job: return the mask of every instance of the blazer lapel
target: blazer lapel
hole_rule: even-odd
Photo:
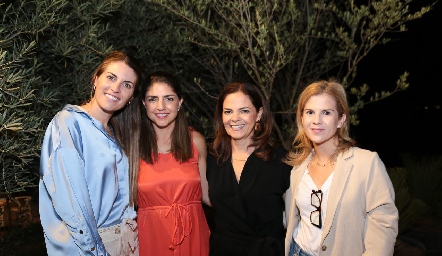
[[[348,162],[348,159],[353,157],[353,149],[351,148],[337,158],[333,179],[328,197],[327,210],[324,227],[323,233],[322,240],[323,241],[330,231],[333,219],[336,213],[337,208],[342,196],[343,191],[346,186],[347,180],[351,172],[353,164]]]
[[[292,221],[295,217],[295,211],[294,211],[296,206],[295,197],[298,190],[299,184],[305,170],[310,160],[311,154],[306,160],[297,167],[292,170],[291,177],[291,183],[290,181],[291,187],[291,192],[289,200],[290,202],[290,207],[289,211],[291,219]]]

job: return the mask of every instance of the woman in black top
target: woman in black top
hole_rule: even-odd
[[[215,139],[209,150],[211,154],[208,157],[206,174],[209,186],[209,197],[214,210],[214,226],[210,240],[210,256],[232,256],[239,255],[262,256],[284,255],[284,243],[285,231],[283,223],[283,214],[284,208],[283,195],[289,186],[291,167],[282,162],[286,153],[282,148],[276,147],[271,137],[273,119],[261,93],[255,86],[245,83],[231,83],[225,87],[219,95],[214,119]]]

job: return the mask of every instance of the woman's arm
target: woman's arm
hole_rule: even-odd
[[[395,196],[393,187],[384,165],[376,153],[371,165],[371,167],[369,179],[367,183],[366,207],[367,211],[366,220],[366,232],[364,240],[365,250],[364,255],[393,255],[394,250],[394,246],[398,232],[398,211],[395,205],[394,198]]]
[[[81,133],[76,130],[79,126],[71,124],[76,121],[71,118],[65,118],[61,119],[55,118],[53,122],[48,127],[42,148],[40,167],[40,175],[41,173],[40,186],[39,203],[41,223],[44,229],[48,255],[108,255],[99,235],[86,180],[85,181],[84,168],[85,164],[79,151],[78,139]]]
[[[193,131],[193,141],[199,153],[198,166],[200,174],[201,183],[202,191],[202,202],[207,205],[211,206],[210,200],[208,194],[208,183],[206,177],[206,166],[207,148],[206,144],[205,139],[199,132]]]

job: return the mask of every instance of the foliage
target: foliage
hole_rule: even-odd
[[[173,28],[176,24],[172,18],[145,4],[143,0],[134,0],[130,1],[118,0],[71,1],[65,0],[19,0],[1,4],[0,48],[0,161],[1,165],[0,194],[8,194],[23,191],[26,186],[34,186],[38,177],[39,155],[42,139],[47,125],[55,113],[68,103],[78,104],[90,98],[90,81],[92,73],[104,55],[115,49],[122,49],[138,58],[149,70],[166,69],[186,73],[186,57],[192,49],[184,43],[177,44]],[[186,101],[189,108],[193,108],[190,101]]]
[[[402,161],[407,172],[407,181],[410,187],[410,191],[414,196],[427,204],[432,210],[432,214],[442,219],[442,155],[427,155],[423,156],[414,154],[412,155],[408,153],[403,153],[401,156]]]
[[[411,194],[409,190],[409,186],[407,180],[407,170],[403,168],[392,168],[387,170],[395,191],[395,204],[399,212],[399,236],[405,232],[409,228],[423,215],[428,212],[429,209],[427,205],[413,194]]]
[[[36,169],[39,152],[39,146],[43,133],[43,121],[48,112],[43,106],[51,103],[50,99],[55,92],[47,92],[47,82],[39,74],[40,65],[36,59],[35,52],[37,35],[42,32],[53,19],[52,14],[57,8],[53,6],[45,7],[39,5],[41,12],[32,11],[23,16],[23,2],[16,5],[0,5],[2,12],[1,16],[2,23],[0,29],[0,146],[1,175],[0,180],[0,194],[7,194],[22,191],[27,187],[34,185],[34,181],[37,177]]]
[[[201,64],[203,72],[193,72],[195,82],[203,87],[205,92],[217,93],[224,85],[235,80],[253,81],[262,91],[276,115],[277,122],[275,128],[278,137],[288,149],[296,128],[294,115],[298,94],[304,87],[315,80],[335,78],[343,84],[353,96],[351,123],[357,124],[357,111],[368,103],[377,101],[408,87],[407,79],[408,73],[404,73],[393,87],[387,86],[380,92],[368,95],[369,85],[352,85],[357,73],[357,67],[360,62],[376,45],[387,43],[392,33],[406,31],[405,22],[419,18],[431,9],[423,6],[419,11],[411,13],[409,9],[411,0],[393,0],[359,1],[350,0],[328,1],[268,0],[264,1],[248,0],[229,1],[223,0],[198,0],[186,1],[164,0],[145,0],[150,3],[155,3],[181,19],[185,28],[191,32],[188,37],[182,40],[190,41],[205,51],[191,56]],[[207,105],[211,106],[212,98],[206,98]]]
[[[406,233],[415,223],[425,217],[429,220],[435,220],[428,225],[433,225],[442,221],[442,194],[441,190],[442,172],[442,155],[434,155],[422,156],[414,154],[404,153],[401,157],[404,167],[398,168],[392,168],[387,170],[395,191],[395,203],[399,213],[399,232],[396,244],[397,249],[403,246],[403,241],[410,243],[419,243],[417,240],[424,241],[413,237]]]

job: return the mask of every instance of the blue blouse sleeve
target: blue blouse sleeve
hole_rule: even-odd
[[[81,132],[78,123],[72,115],[64,111],[64,115],[58,114],[48,126],[42,147],[40,167],[39,202],[41,223],[44,231],[48,255],[109,255],[106,251],[98,233],[97,224],[95,219],[87,185],[84,174],[84,163],[81,152]]]

